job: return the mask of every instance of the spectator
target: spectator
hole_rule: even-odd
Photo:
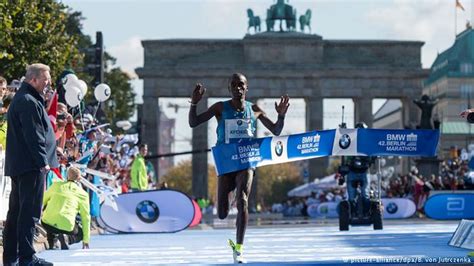
[[[139,153],[134,160],[132,164],[131,173],[131,189],[134,191],[140,191],[147,190],[148,186],[148,178],[146,165],[144,157],[146,156],[148,152],[148,148],[146,144],[141,144],[143,145],[140,145]]]
[[[17,92],[22,82],[19,80],[14,79],[14,80],[11,81],[10,85],[7,85],[7,93],[13,93]]]
[[[56,156],[56,143],[52,126],[46,112],[42,95],[47,87],[51,84],[50,68],[42,63],[28,66],[24,81],[12,101],[8,115],[7,141],[5,164],[5,175],[11,177],[12,185],[9,201],[9,208],[3,234],[3,265],[15,265],[18,257],[20,265],[52,265],[52,264],[36,257],[33,242],[33,236],[35,229],[35,222],[39,221],[42,205],[45,176],[50,169],[59,166]]]
[[[158,189],[159,187],[158,176],[157,178],[156,173],[153,165],[150,161],[146,161],[147,174],[150,182],[153,185],[153,189],[154,188]]]
[[[7,126],[8,124],[5,116],[8,110],[10,104],[13,98],[13,94],[8,94],[4,96],[3,101],[3,107],[1,108],[0,115],[1,116],[0,123],[0,142],[2,149],[6,149],[6,142]]]
[[[67,174],[67,182],[56,182],[46,191],[43,203],[45,207],[41,222],[47,233],[47,238],[50,250],[54,248],[54,234],[59,234],[59,238],[61,245],[61,249],[68,249],[64,234],[69,235],[69,244],[77,243],[82,240],[84,249],[89,249],[90,231],[90,220],[91,222],[89,203],[89,194],[83,189],[79,183],[81,177],[81,173],[79,169],[74,167],[69,167]],[[81,227],[76,220],[76,216],[79,212],[83,226]]]
[[[443,190],[445,189],[442,182],[442,178],[441,176],[437,176],[434,181],[434,182],[433,186],[435,190]]]
[[[0,76],[0,106],[1,108],[3,104],[2,100],[5,95],[6,95],[7,91],[7,81],[4,77]]]
[[[161,182],[159,190],[160,188],[160,190],[164,190],[168,189],[168,185],[166,181],[162,181],[164,182]]]

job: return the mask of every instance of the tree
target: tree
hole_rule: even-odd
[[[279,203],[283,201],[287,198],[287,192],[301,183],[300,178],[300,171],[295,163],[286,163],[282,164],[264,166],[257,169],[256,178],[258,183],[257,186],[257,201],[266,205],[270,205],[274,203]]]
[[[167,174],[161,177],[167,182],[169,188],[177,189],[189,195],[192,195],[192,165],[190,160],[178,162],[178,165],[170,169]],[[217,183],[217,178],[216,173],[213,165],[208,165],[208,184],[209,198],[215,202],[216,201]]]
[[[71,66],[73,62],[81,60],[82,56],[77,46],[78,40],[77,35],[70,35],[66,30],[68,15],[64,4],[52,0],[36,1],[21,1],[3,1],[0,4],[0,75],[4,75],[8,79],[21,78],[25,73],[26,66],[33,63],[40,62],[50,66],[52,76],[57,76],[66,68]]]
[[[135,100],[135,94],[129,82],[130,78],[127,74],[116,67],[112,68],[116,61],[114,57],[105,51],[104,53],[105,67],[105,73],[104,82],[110,86],[112,93],[108,101],[104,103],[103,110],[107,119],[114,131],[118,129],[114,123],[121,120],[128,120],[134,113],[136,107]],[[78,48],[84,53],[84,57],[78,61],[76,70],[78,76],[89,84],[92,84],[93,78],[88,72],[86,66],[93,56],[87,51],[93,45],[92,38],[82,32],[82,22],[85,18],[83,17],[81,12],[69,10],[68,22],[66,28],[69,33],[78,37]],[[96,108],[98,103],[94,98],[93,87],[85,97],[85,101],[88,103],[92,110]]]
[[[82,33],[82,23],[84,19],[81,12],[74,11],[62,3],[53,0],[33,1],[1,1],[0,6],[0,75],[5,76],[8,80],[21,78],[25,73],[26,66],[33,63],[40,62],[50,66],[53,79],[57,78],[64,69],[73,69],[80,78],[90,85],[93,78],[86,70],[87,49],[92,45],[91,37]],[[105,115],[113,126],[117,120],[127,120],[132,116],[135,109],[134,94],[129,82],[130,78],[116,67],[105,73],[105,81],[112,88],[112,94],[108,102],[110,112]],[[109,54],[104,54],[106,70],[116,63],[116,59]],[[93,92],[95,88],[90,88],[85,98],[87,103],[96,105]]]

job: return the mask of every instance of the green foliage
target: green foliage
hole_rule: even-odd
[[[268,206],[274,203],[279,203],[284,201],[287,197],[287,192],[301,183],[300,178],[300,172],[298,167],[293,163],[287,163],[283,164],[271,165],[258,168],[256,176],[258,184],[257,185],[257,198],[258,202],[261,202]]]
[[[161,177],[163,180],[167,182],[169,188],[177,189],[189,195],[192,195],[192,165],[190,160],[182,161],[168,171],[167,174]],[[217,187],[217,177],[213,166],[209,165],[208,168],[208,186],[209,198],[215,202],[216,198]]]
[[[192,168],[191,161],[182,161],[168,171],[167,174],[161,177],[167,183],[169,188],[177,189],[191,196],[192,190],[192,185],[191,170]]]
[[[110,99],[104,103],[103,109],[106,113],[106,117],[114,132],[121,131],[115,126],[115,122],[122,120],[128,120],[133,114],[136,107],[134,99],[135,98],[135,94],[129,82],[130,80],[129,76],[118,68],[114,68],[109,71],[107,71],[110,67],[116,63],[116,59],[106,52],[104,52],[105,68],[104,82],[110,86],[112,93]],[[85,51],[93,45],[93,43],[90,36],[83,34],[82,29],[82,20],[84,20],[81,12],[70,10],[66,27],[68,32],[78,37],[78,48],[83,51]],[[76,74],[90,85],[93,83],[93,77],[84,71],[78,71],[86,68],[87,62],[93,60],[94,55],[89,55],[85,53],[83,60],[77,61]],[[88,103],[95,103],[94,88],[91,86],[84,100]]]
[[[0,6],[0,75],[5,76],[9,81],[24,76],[27,65],[38,62],[50,65],[53,81],[66,69],[73,69],[79,77],[89,84],[89,90],[85,98],[86,104],[95,102],[92,84],[93,77],[84,70],[87,64],[86,51],[93,44],[90,36],[86,35],[82,32],[82,23],[84,19],[81,12],[71,10],[65,5],[59,2],[51,0],[33,0],[31,1],[1,1]],[[106,103],[107,121],[114,125],[116,121],[129,119],[135,111],[134,92],[129,82],[130,78],[118,68],[114,68],[105,73],[105,81],[112,89],[112,96]],[[111,65],[115,64],[116,59],[107,53],[104,54],[106,69]]]
[[[66,11],[66,6],[61,3],[51,0],[34,1],[2,1],[0,4],[0,75],[4,75],[9,80],[22,77],[25,73],[26,66],[33,63],[41,62],[50,66],[52,76],[58,76],[64,69],[72,66],[74,62],[80,61],[82,57],[77,47],[78,37],[67,32],[66,27],[68,19],[68,15]]]

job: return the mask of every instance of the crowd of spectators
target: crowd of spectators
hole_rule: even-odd
[[[100,171],[107,174],[112,178],[106,179],[91,175],[83,176],[94,184],[104,184],[111,187],[118,193],[123,193],[163,187],[158,182],[152,163],[144,159],[147,152],[146,145],[139,145],[138,134],[113,134],[109,124],[100,124],[93,113],[83,113],[84,109],[74,108],[69,108],[67,104],[59,101],[58,93],[53,87],[48,87],[44,94],[45,107],[55,135],[57,156],[61,166],[57,169],[53,169],[46,175],[46,190],[56,182],[67,182],[67,170],[73,162],[83,165],[87,168]],[[8,84],[6,78],[0,77],[0,149],[5,150],[7,139],[7,113],[10,103],[21,85],[21,81],[15,80]],[[97,227],[97,218],[99,214],[99,198],[92,191],[88,191],[90,200],[90,213],[92,217],[92,228]],[[61,80],[57,80],[56,87],[61,87]]]
[[[474,190],[474,174],[470,175],[469,162],[465,157],[464,161],[460,156],[452,159],[445,160],[440,163],[440,170],[439,174],[432,174],[428,176],[422,176],[416,167],[412,167],[409,173],[396,175],[389,178],[383,178],[381,185],[381,198],[404,198],[412,200],[416,206],[418,216],[423,216],[423,207],[429,195],[435,191],[448,190],[452,191],[457,190]],[[346,191],[345,186],[339,186],[335,183],[333,188],[322,190],[312,192],[310,196],[304,197],[292,197],[282,203],[273,204],[271,211],[275,213],[281,213],[285,216],[307,216],[307,207],[312,204],[319,204],[325,202],[333,202],[338,203],[346,197]],[[375,175],[371,180],[371,190],[376,192],[377,186]]]

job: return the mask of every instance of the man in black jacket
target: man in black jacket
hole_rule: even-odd
[[[45,109],[43,96],[45,91],[51,84],[50,68],[43,64],[33,64],[28,66],[24,81],[12,101],[7,116],[8,126],[5,165],[5,175],[11,177],[12,183],[12,188],[9,200],[9,208],[3,234],[3,265],[15,265],[18,257],[20,265],[53,265],[36,257],[33,245],[33,237],[35,229],[35,222],[39,220],[41,212],[44,188],[45,175],[50,169],[60,166],[56,157],[56,146],[55,137],[52,126]]]

